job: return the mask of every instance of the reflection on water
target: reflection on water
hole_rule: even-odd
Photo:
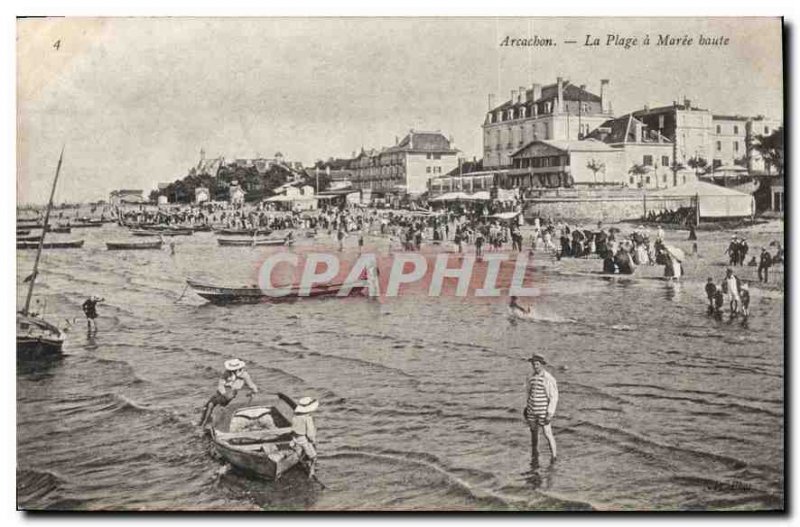
[[[506,299],[460,299],[417,296],[375,301],[361,299],[304,301],[287,304],[214,307],[184,288],[186,276],[226,283],[248,283],[271,248],[220,248],[210,232],[177,241],[174,257],[167,251],[118,255],[104,249],[103,240],[125,237],[115,226],[88,232],[85,250],[45,252],[38,293],[47,298],[48,311],[55,321],[80,316],[80,305],[90,293],[108,299],[99,306],[98,335],[87,336],[78,322],[69,335],[63,360],[43,370],[18,370],[18,497],[21,507],[100,509],[451,509],[484,510],[625,508],[767,508],[780,506],[783,498],[783,368],[781,295],[752,289],[750,328],[720,323],[705,314],[704,277],[717,271],[688,267],[689,277],[678,283],[632,278],[603,279],[584,273],[592,261],[538,262],[534,276],[541,294],[535,298],[533,320],[508,320]],[[234,356],[243,359],[260,390],[319,397],[319,477],[327,488],[310,483],[302,471],[292,471],[277,483],[259,482],[232,471],[219,477],[220,462],[196,425],[204,402],[213,393],[223,360]],[[539,468],[530,467],[530,433],[521,416],[529,355],[542,353],[559,384],[560,400],[553,426],[560,459],[552,468],[545,452]],[[32,254],[18,253],[19,282],[32,263]],[[324,247],[337,245],[323,236],[317,242]]]

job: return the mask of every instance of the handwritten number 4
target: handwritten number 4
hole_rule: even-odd
[[[59,50],[61,45],[61,43],[60,39],[53,44],[53,48],[54,48],[57,50]]]

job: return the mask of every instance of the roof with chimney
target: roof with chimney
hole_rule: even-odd
[[[588,134],[586,139],[602,141],[607,144],[644,143],[671,143],[671,141],[656,130],[649,130],[646,124],[632,116],[632,113],[624,116],[607,120],[598,127]],[[644,140],[637,136],[637,129],[642,129],[646,131]]]
[[[428,132],[411,130],[397,145],[384,149],[388,152],[398,152],[396,151],[409,152],[442,153],[457,153],[458,150],[452,148],[450,140],[440,132]]]
[[[643,109],[632,112],[634,116],[656,115],[664,113],[669,113],[676,110],[685,111],[709,111],[706,109],[700,108],[691,104],[691,101],[685,100],[682,104],[676,103],[672,105],[667,105],[653,108],[645,107]]]
[[[557,83],[553,83],[541,87],[541,96],[534,101],[528,100],[528,94],[533,90],[530,88],[526,89],[521,102],[510,100],[506,101],[502,104],[490,110],[492,112],[513,107],[529,106],[531,104],[555,100],[558,94]],[[563,82],[563,96],[565,101],[592,102],[601,103],[601,97],[571,83],[568,80]]]

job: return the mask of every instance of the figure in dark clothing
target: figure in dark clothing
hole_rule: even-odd
[[[772,258],[770,253],[765,249],[767,248],[762,248],[758,269],[758,273],[759,281],[768,282],[768,275],[769,269],[772,265]]]
[[[722,287],[720,285],[716,290],[714,297],[714,315],[717,320],[722,320],[722,309],[724,302],[724,295],[722,291]]]
[[[740,295],[742,305],[742,312],[743,316],[742,325],[743,327],[747,327],[749,316],[749,312],[750,296],[748,284],[746,282],[742,284]]]
[[[98,317],[97,308],[97,304],[104,301],[105,299],[94,296],[89,296],[82,305],[82,309],[87,319],[87,328],[90,333],[97,332],[97,327],[95,319]]]
[[[705,291],[707,295],[708,301],[708,315],[713,315],[715,312],[715,299],[717,291],[717,288],[712,278],[709,277],[707,283],[705,287]]]
[[[694,226],[690,224],[689,229],[689,238],[687,238],[691,241],[696,241],[697,239],[696,231]]]

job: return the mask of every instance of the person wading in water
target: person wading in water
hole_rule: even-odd
[[[87,319],[88,333],[97,332],[97,325],[95,320],[98,316],[96,308],[98,303],[103,302],[105,298],[100,298],[96,296],[89,296],[82,305],[82,309]]]
[[[518,299],[517,296],[511,296],[508,308],[512,315],[523,316],[531,316],[532,312],[530,307],[524,307],[518,303]]]
[[[533,371],[526,379],[526,405],[523,411],[523,415],[531,431],[531,461],[532,465],[538,465],[538,455],[539,429],[541,428],[548,442],[551,454],[551,464],[557,460],[557,453],[556,444],[551,425],[558,402],[558,392],[557,383],[554,377],[544,369],[546,362],[541,355],[535,354],[527,361],[531,362]]]
[[[227,406],[236,396],[239,390],[246,386],[250,389],[251,395],[258,394],[258,388],[252,380],[249,374],[245,369],[245,362],[239,359],[231,359],[224,362],[225,370],[218,382],[217,392],[208,400],[205,406],[203,416],[199,426],[204,427],[211,416],[213,411],[216,406]]]

